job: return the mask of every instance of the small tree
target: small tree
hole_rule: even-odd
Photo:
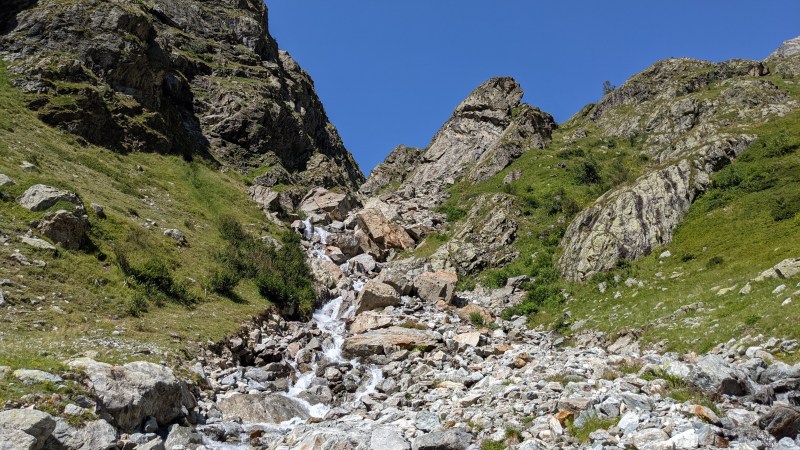
[[[609,80],[605,80],[607,81],[604,81],[602,89],[603,89],[603,94],[604,96],[609,94],[615,90],[616,88]]]

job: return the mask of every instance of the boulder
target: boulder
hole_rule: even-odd
[[[60,383],[64,381],[61,377],[44,371],[38,370],[18,369],[13,372],[14,377],[26,384],[45,383],[47,382],[52,383]]]
[[[746,373],[727,364],[723,358],[717,355],[706,355],[698,360],[692,368],[687,378],[687,382],[708,393],[741,396],[745,395],[750,392],[749,380]]]
[[[464,450],[470,446],[473,437],[466,429],[460,428],[454,428],[443,431],[429,433],[418,437],[413,441],[412,450]]]
[[[370,440],[369,447],[370,450],[408,450],[411,448],[407,440],[403,437],[402,432],[398,427],[392,426],[382,426],[373,430]]]
[[[178,245],[183,246],[187,245],[187,240],[183,232],[177,229],[166,229],[163,233],[165,237],[172,239],[178,243]]]
[[[229,421],[239,420],[249,423],[258,423],[279,424],[295,418],[305,420],[309,418],[309,414],[302,405],[295,400],[285,396],[273,394],[260,393],[258,394],[235,394],[218,400],[217,405],[223,416],[224,420]]]
[[[27,189],[21,196],[17,198],[17,203],[28,210],[37,212],[46,210],[60,202],[68,202],[82,208],[83,204],[79,197],[75,194],[71,192],[40,184],[37,184]]]
[[[377,265],[375,259],[370,255],[365,253],[351,258],[348,262],[351,266],[354,272],[363,274],[367,274],[376,270]]]
[[[359,334],[376,329],[388,327],[392,322],[391,316],[378,314],[371,311],[366,311],[356,316],[353,320],[349,327],[351,333],[355,334]]]
[[[375,330],[359,335],[351,336],[345,340],[343,349],[346,354],[353,356],[365,356],[390,354],[398,349],[406,349],[408,350],[417,348],[428,350],[434,347],[437,342],[433,334],[428,331],[394,326],[388,328]]]
[[[392,286],[375,280],[370,280],[364,287],[358,295],[357,302],[356,314],[389,306],[394,306],[400,304],[400,296]]]
[[[766,279],[775,278],[784,279],[791,278],[800,273],[800,258],[789,258],[780,262],[773,267],[763,272],[753,280],[759,282]]]
[[[268,187],[260,185],[253,185],[248,190],[248,194],[251,199],[260,206],[261,210],[275,212],[281,214],[287,214],[294,210],[294,203],[289,193],[285,192],[278,192]]]
[[[0,173],[0,187],[2,187],[14,184],[14,183],[13,179],[4,174]]]
[[[448,303],[452,300],[455,292],[455,286],[458,280],[457,274],[450,272],[441,272],[426,272],[418,276],[413,282],[416,293],[416,295],[426,302],[433,303],[443,300]]]
[[[70,426],[63,420],[59,419],[55,430],[46,445],[46,449],[102,450],[113,449],[117,441],[117,432],[115,428],[106,421],[102,419],[86,423],[81,429],[75,429]]]
[[[357,256],[361,251],[360,242],[357,236],[351,231],[344,231],[330,235],[328,241],[329,244],[338,248],[346,257],[351,258]]]
[[[56,425],[55,419],[48,414],[41,411],[30,409],[13,409],[0,412],[0,438],[4,439],[0,442],[0,446],[4,445],[8,445],[12,442],[19,447],[11,446],[5,448],[14,449],[24,449],[37,450],[42,449],[45,443],[55,429]],[[19,433],[25,433],[29,438]]]
[[[79,213],[63,210],[48,213],[38,224],[37,229],[45,236],[64,248],[71,250],[77,250],[86,242],[87,238],[86,234],[89,229],[89,223],[86,216]]]
[[[329,221],[341,221],[345,219],[350,211],[359,206],[358,203],[353,197],[348,194],[333,192],[323,188],[318,187],[311,190],[302,200],[298,209],[309,216],[314,215],[322,215],[327,217]]]
[[[184,449],[193,448],[192,445],[194,446],[203,444],[203,439],[201,435],[193,430],[192,428],[178,425],[173,425],[169,428],[169,432],[164,444],[165,449],[183,448]]]
[[[132,362],[119,367],[85,358],[70,361],[70,367],[84,371],[88,378],[88,385],[99,400],[99,408],[109,414],[118,428],[128,430],[138,427],[144,419],[150,416],[154,416],[160,426],[166,426],[176,419],[187,415],[195,408],[196,403],[185,382],[177,378],[169,368],[148,362]]]
[[[470,332],[466,333],[459,334],[454,337],[454,341],[464,346],[478,347],[481,337],[481,332]]]
[[[631,438],[634,448],[641,450],[646,450],[651,448],[670,439],[669,435],[663,430],[655,428],[648,428],[633,433]]]
[[[758,423],[759,427],[765,430],[778,439],[787,438],[794,438],[800,434],[800,409],[794,407],[784,406],[775,406],[759,419]]]
[[[375,207],[370,208],[365,207],[356,214],[357,221],[361,229],[365,231],[371,240],[383,249],[397,248],[407,250],[415,248],[415,242],[407,232],[399,225],[390,221],[379,208]]]

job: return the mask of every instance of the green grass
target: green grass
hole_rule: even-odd
[[[177,365],[203,343],[220,339],[238,329],[240,324],[269,306],[254,279],[244,279],[228,287],[224,294],[207,288],[220,266],[217,256],[229,246],[216,225],[220,216],[235,216],[249,236],[279,235],[278,230],[248,198],[241,175],[219,171],[215,163],[198,158],[191,162],[177,156],[140,153],[121,155],[102,148],[80,144],[73,136],[45,125],[25,107],[25,97],[11,87],[5,68],[0,66],[0,171],[15,180],[15,185],[0,188],[0,233],[12,239],[11,246],[0,247],[0,279],[10,279],[15,284],[2,290],[15,309],[0,308],[0,356],[0,365],[63,372],[60,362],[89,348],[97,351],[96,358],[114,363],[140,359],[167,360]],[[79,251],[36,251],[15,240],[30,229],[29,222],[39,219],[47,212],[31,213],[12,201],[27,188],[38,182],[78,192],[89,210],[91,244]],[[13,248],[19,248],[29,259],[42,259],[47,265],[43,268],[6,263]],[[187,236],[188,246],[182,247],[163,235],[164,228],[179,228]],[[0,386],[4,400],[39,388],[5,385]],[[104,205],[107,218],[101,220],[88,206],[91,202]],[[22,161],[34,162],[41,170],[31,173],[23,172],[19,166]],[[112,339],[116,345],[103,344]]]
[[[566,430],[580,442],[585,444],[590,442],[590,434],[599,430],[606,430],[617,425],[620,419],[618,418],[601,418],[596,417],[588,419],[581,427],[576,427],[572,421],[568,421]]]
[[[481,446],[481,450],[504,450],[507,448],[504,442],[500,441],[496,441],[489,439],[487,439],[482,442]]]

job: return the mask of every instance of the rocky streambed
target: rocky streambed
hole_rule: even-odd
[[[513,280],[503,289],[455,293],[456,274],[434,271],[429,267],[382,263],[359,251],[344,252],[331,244],[344,241],[349,226],[337,221],[325,227],[295,223],[318,279],[327,280],[328,298],[308,322],[292,322],[269,312],[224,341],[208,348],[192,367],[193,380],[182,381],[168,368],[147,362],[116,367],[83,359],[69,364],[85,373],[96,400],[75,408],[92,409],[100,418],[80,428],[40,411],[13,408],[0,414],[0,449],[38,449],[302,449],[447,450],[517,448],[529,450],[575,448],[610,449],[778,448],[800,449],[800,364],[791,366],[776,360],[771,352],[796,349],[798,343],[755,337],[721,344],[705,355],[680,355],[640,349],[633,334],[610,341],[600,333],[585,333],[568,342],[554,334],[527,329],[524,318],[501,320],[499,311],[520,299],[519,280]]]

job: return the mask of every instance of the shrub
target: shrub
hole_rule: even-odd
[[[572,169],[573,176],[576,182],[581,185],[596,184],[600,183],[601,179],[599,166],[595,160],[591,158],[578,162]]]
[[[219,269],[215,271],[209,276],[207,284],[208,289],[220,295],[230,295],[240,280],[240,276],[236,273],[229,269],[225,268],[223,269]]]
[[[482,442],[481,446],[481,450],[506,450],[506,445],[501,441],[496,441],[489,439],[487,439]]]
[[[719,266],[723,264],[724,262],[724,258],[720,256],[715,256],[708,260],[707,265],[706,263],[707,268],[711,268]]]
[[[448,222],[455,222],[466,216],[467,211],[461,208],[455,206],[449,205],[443,205],[434,209],[434,211],[445,215]]]
[[[134,292],[134,295],[127,301],[126,306],[126,310],[129,315],[135,317],[140,317],[147,312],[147,301],[143,294],[139,292]]]
[[[788,198],[784,197],[777,199],[771,211],[771,215],[774,221],[781,221],[793,218],[800,210],[800,198]]]
[[[470,323],[474,326],[478,328],[483,328],[485,325],[485,319],[483,315],[478,312],[472,312],[469,316]]]

